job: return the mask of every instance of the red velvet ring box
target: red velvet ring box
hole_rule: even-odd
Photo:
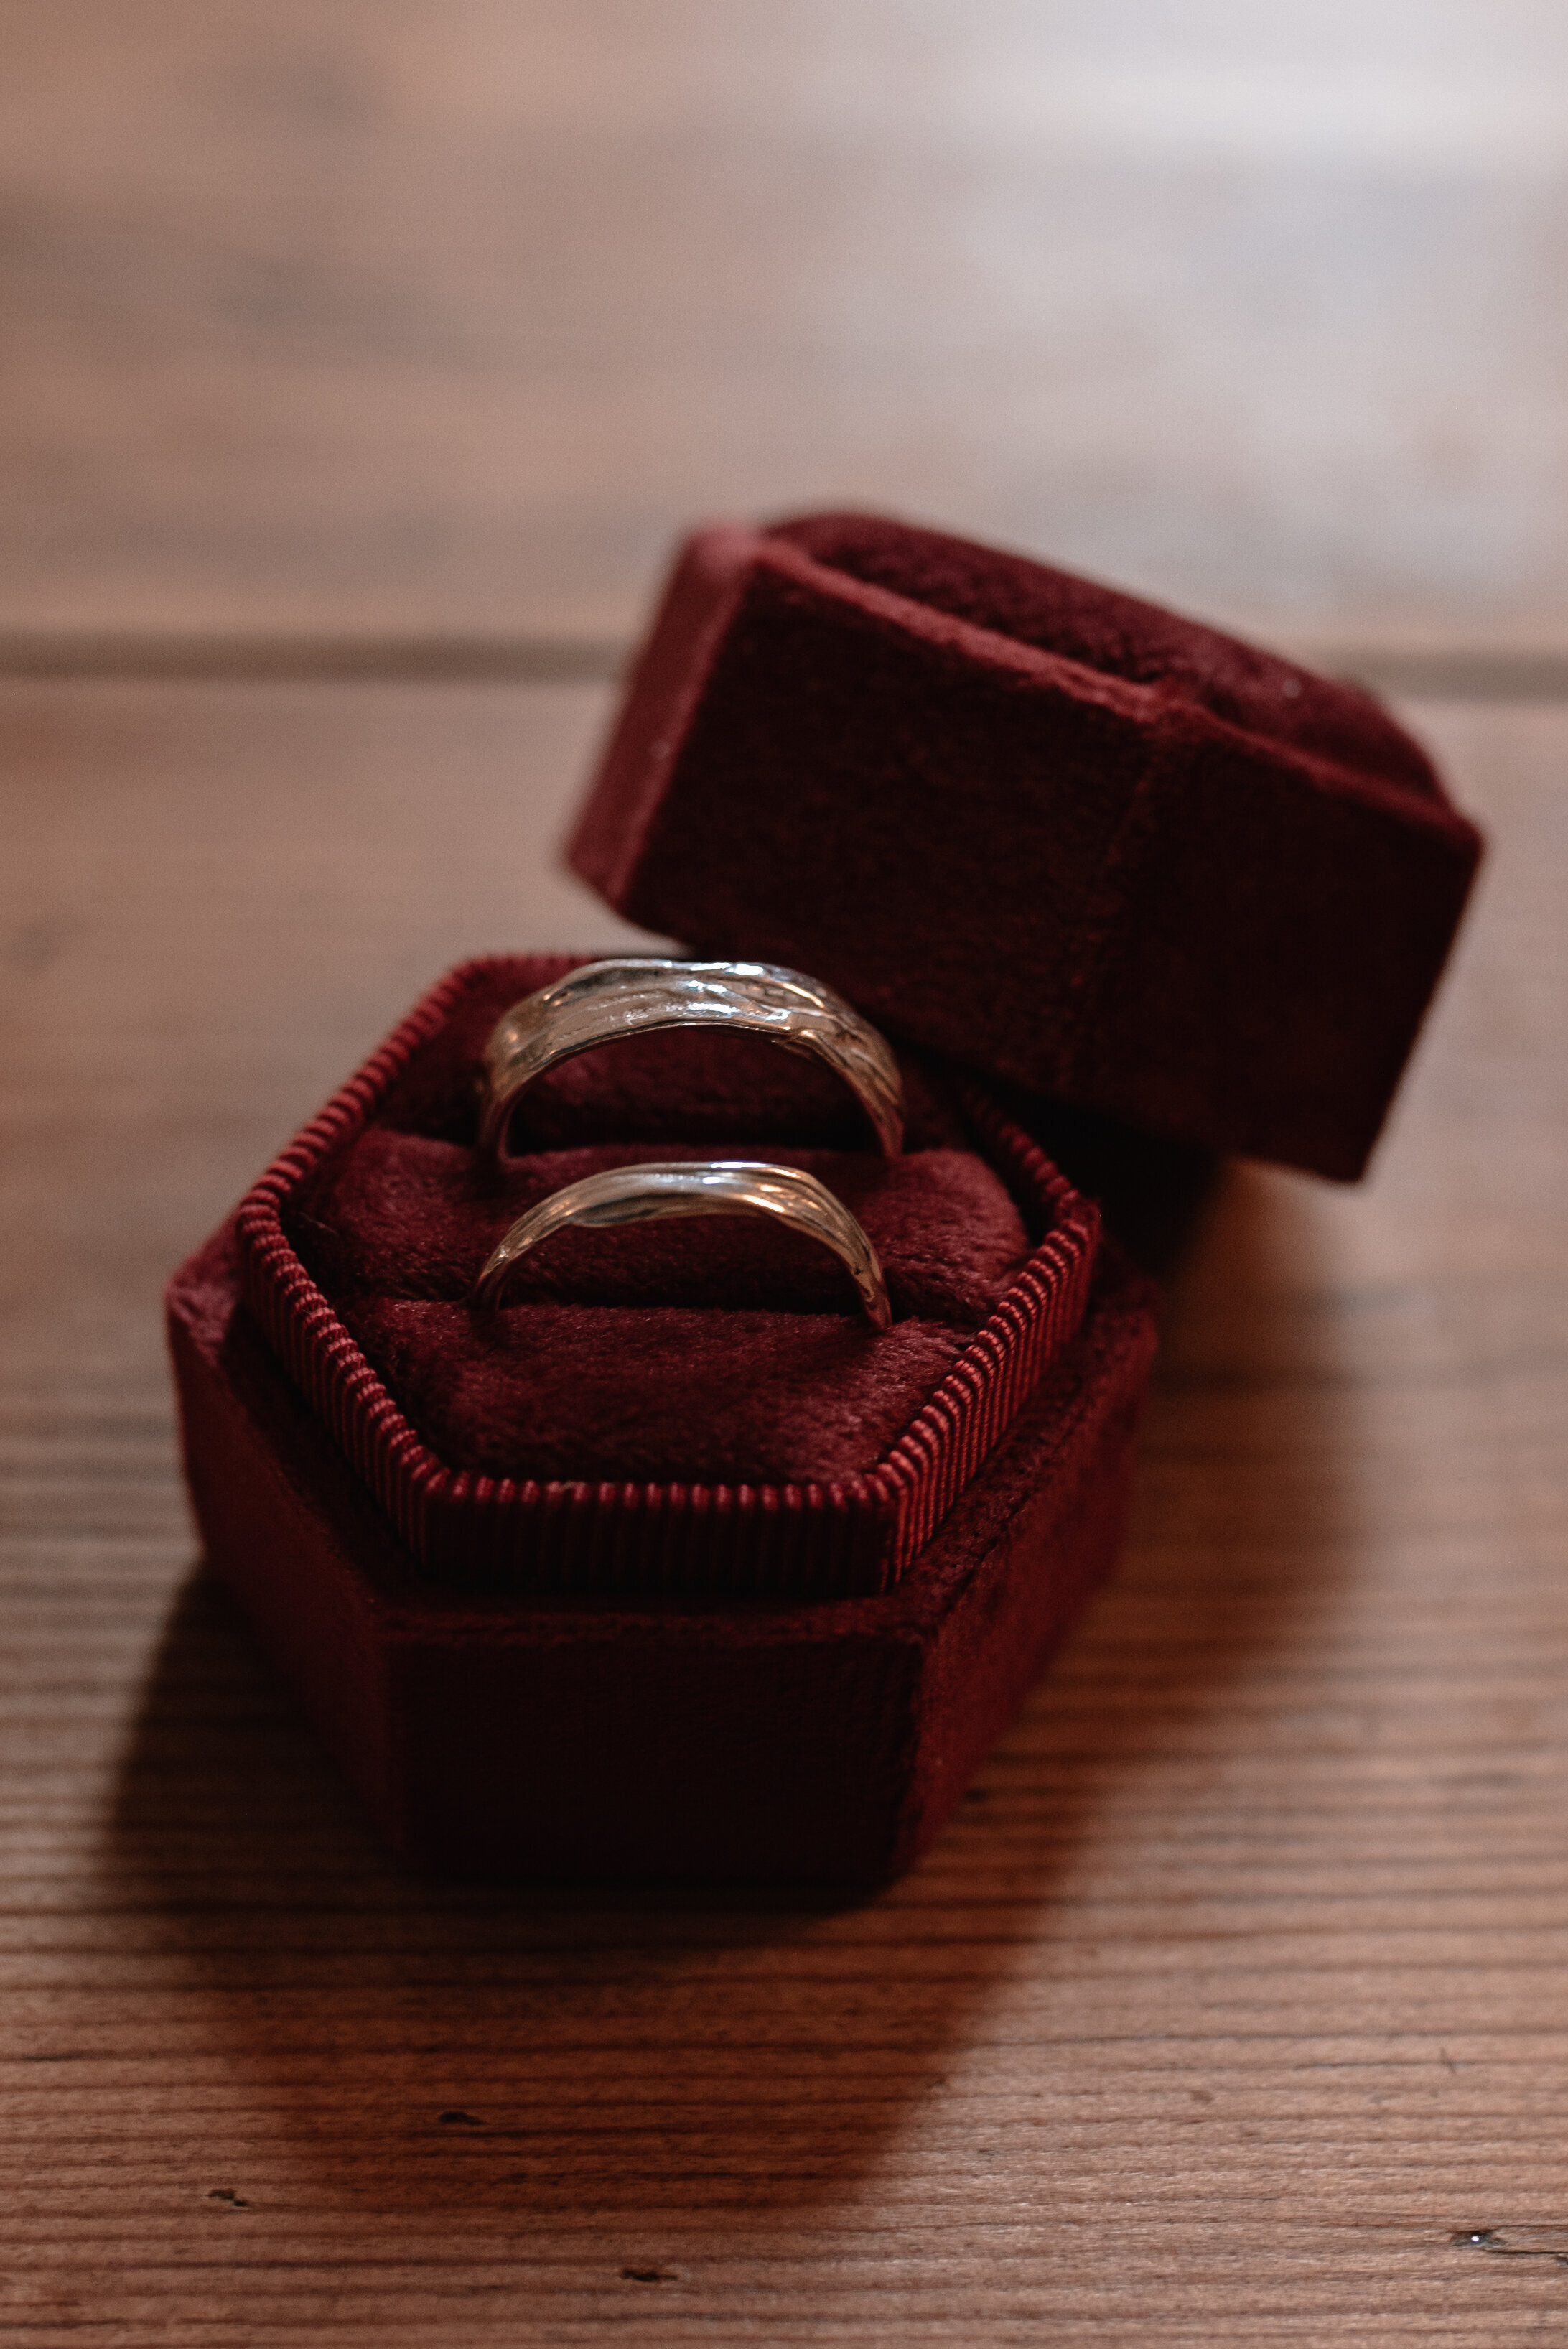
[[[686,1033],[614,1044],[552,1071],[523,1102],[504,1171],[475,1150],[479,1052],[500,1011],[568,967],[559,960],[477,962],[443,980],[253,1191],[234,1220],[172,1283],[169,1308],[191,1487],[210,1559],[246,1609],[396,1849],[425,1867],[472,1874],[676,1883],[860,1886],[899,1869],[925,1844],[1117,1544],[1152,1335],[1146,1286],[1100,1238],[1099,1216],[975,1084],[911,1058],[906,1154],[884,1162],[837,1081],[758,1041]],[[896,1320],[873,1331],[836,1262],[793,1234],[738,1222],[560,1236],[504,1312],[474,1313],[463,1299],[498,1232],[534,1199],[603,1165],[677,1155],[761,1155],[810,1167],[857,1211],[882,1257]]]
[[[562,962],[478,962],[441,982],[273,1167],[169,1293],[189,1479],[206,1547],[395,1848],[422,1868],[496,1878],[847,1889],[885,1878],[922,1850],[1117,1546],[1153,1334],[1149,1289],[1028,1134],[1107,1115],[1160,1177],[1174,1143],[1248,1150],[1346,1176],[1362,1166],[1443,959],[1479,852],[1421,754],[1367,698],[1062,574],[900,525],[837,516],[693,541],[636,669],[573,854],[624,911],[698,950],[780,960],[833,982],[901,1043],[912,1109],[906,1157],[882,1162],[852,1100],[822,1072],[756,1042],[689,1034],[616,1044],[555,1070],[524,1097],[504,1172],[476,1153],[476,1071],[489,1025]],[[750,1222],[560,1236],[498,1314],[463,1301],[492,1242],[526,1204],[599,1166],[679,1155],[777,1157],[814,1170],[865,1222],[888,1269],[895,1327],[872,1332],[831,1258]]]

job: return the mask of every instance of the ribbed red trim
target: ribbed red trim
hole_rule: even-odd
[[[831,1485],[722,1485],[513,1481],[452,1470],[423,1443],[304,1268],[282,1225],[280,1206],[326,1154],[371,1120],[417,1050],[436,1033],[465,993],[498,966],[499,958],[468,962],[442,980],[269,1169],[242,1203],[238,1218],[245,1298],[289,1374],[416,1557],[442,1580],[584,1596],[826,1598],[878,1592],[895,1583],[995,1445],[1084,1317],[1099,1240],[1099,1216],[975,1083],[960,1081],[960,1100],[981,1148],[1047,1231],[1043,1241],[901,1438],[870,1474]]]

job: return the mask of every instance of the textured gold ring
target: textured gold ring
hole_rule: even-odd
[[[730,1161],[651,1163],[608,1170],[573,1183],[538,1204],[513,1224],[483,1265],[469,1301],[480,1308],[500,1306],[515,1267],[535,1247],[566,1226],[603,1229],[676,1217],[710,1216],[757,1216],[782,1223],[830,1248],[848,1270],[866,1315],[880,1331],[892,1326],[892,1313],[885,1280],[874,1246],[855,1216],[815,1177],[803,1170],[767,1163]]]
[[[528,1084],[562,1061],[616,1039],[665,1030],[700,1028],[758,1036],[830,1068],[851,1087],[865,1110],[885,1156],[896,1156],[903,1145],[904,1106],[901,1071],[885,1040],[835,992],[803,974],[769,964],[645,957],[603,960],[580,968],[511,1007],[496,1025],[485,1048],[480,1146],[501,1154],[512,1109]]]

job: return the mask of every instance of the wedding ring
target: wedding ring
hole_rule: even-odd
[[[648,1163],[613,1169],[576,1181],[542,1201],[512,1225],[483,1266],[469,1301],[478,1307],[498,1306],[517,1263],[540,1242],[570,1225],[596,1230],[681,1216],[750,1215],[775,1219],[827,1246],[848,1269],[867,1316],[880,1331],[891,1327],[892,1312],[883,1274],[875,1249],[859,1220],[810,1173],[783,1165],[741,1161]]]
[[[851,1088],[872,1123],[884,1155],[896,1156],[902,1148],[904,1110],[901,1072],[887,1042],[843,999],[816,980],[784,968],[759,963],[686,961],[650,957],[605,960],[582,967],[512,1007],[497,1024],[486,1046],[480,1146],[501,1154],[513,1105],[529,1083],[559,1062],[607,1041],[663,1030],[705,1028],[760,1036],[788,1050],[826,1064]]]

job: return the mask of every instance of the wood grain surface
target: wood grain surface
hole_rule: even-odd
[[[1568,2329],[1568,359],[1563,331],[1568,18],[1554,0],[0,0],[0,2341],[33,2344],[1526,2344]],[[180,1486],[157,1302],[165,1275],[443,965],[483,948],[607,945],[630,936],[551,861],[658,564],[694,516],[872,502],[1039,550],[1404,687],[1448,688],[1409,710],[1496,842],[1473,921],[1367,1187],[1235,1170],[1174,1287],[1124,1566],[922,1868],[878,1900],[831,1913],[435,1889],[396,1875],[198,1561]]]
[[[1411,713],[1497,841],[1480,906],[1370,1185],[1351,1194],[1253,1169],[1232,1175],[1175,1289],[1125,1565],[923,1867],[878,1900],[837,1912],[742,1910],[432,1889],[392,1873],[244,1631],[200,1575],[178,1479],[156,1301],[165,1273],[440,966],[477,947],[607,942],[627,935],[550,866],[549,851],[609,705],[603,688],[77,681],[0,687],[4,1023],[4,1889],[0,1898],[0,2335],[25,2346],[81,2336],[123,2344],[730,2342],[1525,2344],[1568,2325],[1568,1067],[1565,1057],[1568,713],[1548,707],[1425,705]]]
[[[1568,361],[1562,289],[1568,210],[1568,16],[1558,0],[2,0],[0,91],[0,629],[542,633],[624,639],[675,536],[700,513],[758,513],[851,498],[1026,546],[1189,606],[1296,639],[1560,650],[1568,633]]]

